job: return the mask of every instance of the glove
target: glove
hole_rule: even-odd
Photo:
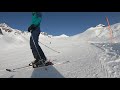
[[[31,32],[37,28],[33,23],[28,29],[28,32]]]

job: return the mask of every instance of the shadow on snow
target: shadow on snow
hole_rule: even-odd
[[[55,68],[56,67],[51,66],[47,66],[47,68],[46,66],[47,70],[45,70],[45,67],[43,67],[37,68],[36,67],[32,73],[31,78],[64,78],[64,76],[58,72]]]

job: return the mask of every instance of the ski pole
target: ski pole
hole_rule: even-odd
[[[50,49],[55,52],[59,53],[61,53],[51,48],[44,44],[39,41],[39,43],[40,43],[46,47]]]

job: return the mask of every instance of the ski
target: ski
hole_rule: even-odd
[[[31,65],[27,65],[22,67],[11,69],[6,69],[6,71],[13,72],[17,72],[15,71],[23,68],[31,67],[29,66]]]
[[[16,70],[17,70],[29,67],[33,67],[32,63],[30,63],[30,64],[22,67],[11,69],[6,69],[6,71],[11,72],[16,72]],[[38,67],[35,68],[44,67],[45,67],[45,70],[47,70],[46,66],[40,66]],[[46,65],[49,66],[51,65]],[[53,63],[53,65],[54,65],[54,64]]]
[[[51,65],[43,66],[35,67],[38,68],[45,68],[46,71],[47,69],[47,67],[50,66],[60,65],[69,63],[71,61],[65,61],[61,62],[54,63]],[[11,69],[6,69],[6,71],[11,72],[16,72],[17,70],[29,67],[32,67],[31,62],[30,64],[22,67]]]
[[[11,72],[16,72],[16,70],[17,70],[29,67],[34,67],[30,64],[28,65],[27,65],[23,67],[16,68],[12,69],[6,69],[6,71]],[[44,68],[45,67],[45,71],[46,70],[48,69],[46,68],[47,66],[39,66],[40,67],[35,67],[38,68],[43,67]],[[51,65],[47,65],[49,66]]]
[[[35,68],[42,68],[50,66],[53,66],[65,64],[69,63],[71,61],[65,61],[61,62],[53,63],[52,65],[40,66]]]

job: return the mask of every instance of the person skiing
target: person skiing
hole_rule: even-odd
[[[43,66],[43,63],[45,65],[49,65],[53,63],[47,62],[47,59],[44,53],[38,43],[39,36],[41,32],[40,28],[40,24],[42,19],[42,13],[40,12],[32,12],[32,22],[30,26],[28,28],[28,32],[31,32],[30,42],[30,46],[34,57],[35,59],[36,60],[32,62],[33,69],[34,68],[38,67],[38,65],[41,66]]]

